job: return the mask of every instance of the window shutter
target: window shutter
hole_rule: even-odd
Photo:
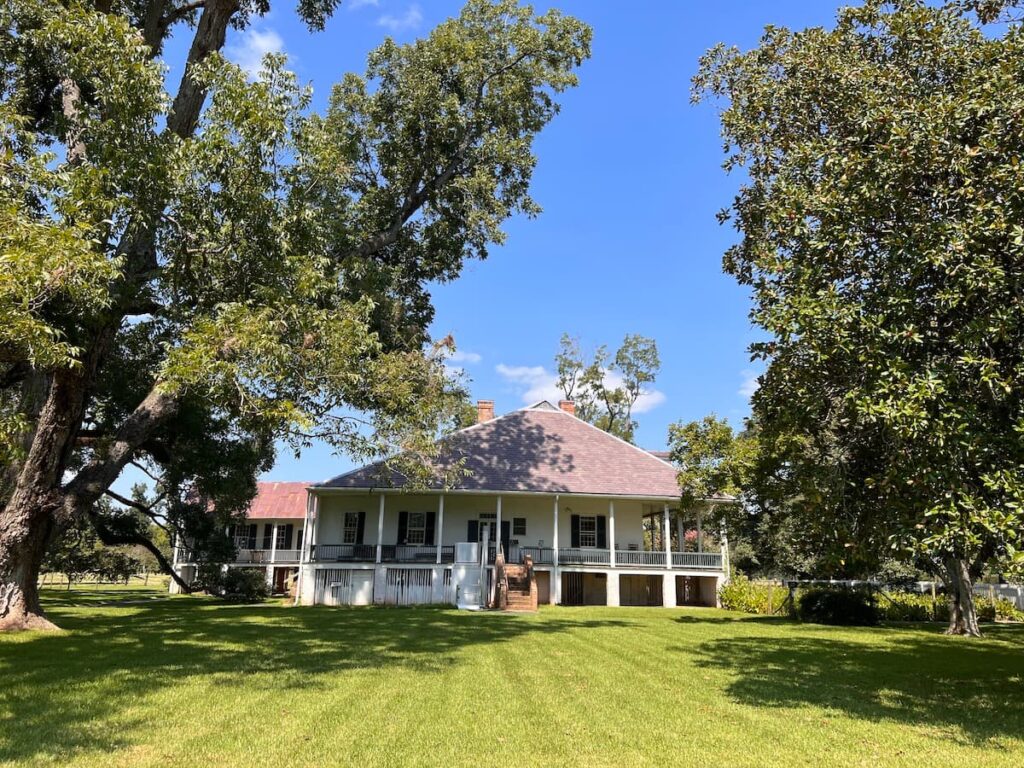
[[[597,548],[607,548],[607,520],[605,516],[596,516],[596,532]]]
[[[575,514],[570,517],[571,527],[571,547],[576,548],[580,547],[580,516]]]
[[[356,537],[356,544],[362,545],[364,541],[365,520],[366,514],[363,510],[357,513],[358,519]]]
[[[272,542],[273,524],[267,522],[264,526],[264,532],[262,546],[263,550],[269,550],[272,546]]]
[[[401,511],[399,514],[397,539],[396,543],[400,545],[405,544],[407,536],[408,516],[408,511]]]
[[[253,523],[248,525],[247,549],[253,550],[256,548],[257,530],[257,525]]]
[[[479,542],[479,524],[477,520],[469,520],[468,522],[467,541],[472,542]]]
[[[293,524],[287,524],[285,528],[285,543],[283,549],[290,549],[293,538],[294,526]]]
[[[296,533],[296,540],[295,549],[301,551],[303,548],[302,544],[303,536],[303,529],[299,528]]]
[[[425,526],[424,545],[435,545],[435,512],[427,512],[425,515]]]

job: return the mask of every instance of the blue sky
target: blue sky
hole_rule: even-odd
[[[562,97],[562,112],[535,142],[538,164],[531,193],[545,211],[535,220],[516,219],[507,224],[508,241],[485,261],[469,263],[458,281],[434,288],[434,336],[454,335],[474,398],[494,399],[499,414],[552,392],[552,362],[562,331],[580,336],[585,348],[607,343],[613,350],[627,332],[656,338],[663,367],[652,392],[641,404],[637,442],[646,448],[663,448],[669,423],[715,412],[739,425],[747,413],[756,370],[745,349],[756,333],[749,324],[747,293],[721,272],[721,255],[736,234],[716,222],[715,213],[729,202],[740,180],[721,171],[722,151],[715,107],[689,103],[689,86],[700,55],[718,41],[752,48],[766,23],[798,27],[832,24],[836,5],[818,0],[610,2],[563,0],[553,5],[593,26],[593,57],[580,69],[580,86]],[[401,42],[424,35],[441,20],[458,13],[461,3],[447,0],[349,0],[338,10],[324,32],[311,35],[296,18],[289,3],[275,3],[273,12],[243,32],[231,31],[226,53],[244,66],[254,67],[266,51],[284,51],[301,80],[313,84],[318,107],[345,71],[363,72],[366,54],[388,34]],[[351,460],[316,446],[297,460],[285,451],[264,479],[317,481],[351,467]]]

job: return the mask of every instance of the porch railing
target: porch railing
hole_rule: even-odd
[[[696,552],[672,552],[672,559],[673,567],[716,570],[721,570],[723,566],[722,557],[722,553]]]
[[[554,549],[541,547],[527,546],[519,546],[518,551],[520,556],[520,560],[528,555],[532,558],[535,565],[549,565],[554,563]]]
[[[278,550],[264,549],[238,549],[235,561],[238,564],[260,564],[283,563],[297,563],[300,558],[300,551],[296,549],[282,549]]]
[[[560,548],[558,554],[559,564],[607,565],[610,564],[610,551],[606,549],[576,548]]]
[[[616,550],[616,564],[620,566],[629,567],[646,567],[650,566],[661,567],[665,567],[666,561],[666,556],[664,551],[656,551]]]
[[[397,545],[382,545],[382,562],[416,563],[436,563],[437,547],[433,545],[425,546]],[[441,545],[441,563],[454,563],[454,545],[447,546]]]
[[[315,562],[376,562],[376,544],[318,544],[313,547],[312,557]],[[422,563],[427,564],[436,562],[437,550],[435,546],[381,545],[381,561],[391,563]],[[441,546],[441,563],[454,563],[454,546]]]
[[[376,545],[354,544],[317,544],[312,546],[312,559],[317,562],[376,562]]]

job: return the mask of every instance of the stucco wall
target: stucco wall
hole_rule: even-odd
[[[366,515],[363,544],[377,544],[379,494],[356,493],[351,494],[327,494],[320,497],[317,542],[323,544],[336,544],[342,541],[343,513],[347,511],[363,511]],[[526,536],[510,534],[524,546],[553,546],[553,496],[528,497],[522,496],[502,496],[502,520],[511,523],[514,518],[526,518]],[[445,497],[444,517],[440,543],[450,545],[467,540],[468,521],[481,519],[481,515],[497,513],[497,497],[450,494]],[[397,544],[399,511],[438,511],[437,495],[386,494],[383,544]],[[615,501],[616,548],[626,550],[632,545],[639,549],[643,548],[642,517],[646,508],[640,501]],[[571,547],[571,514],[609,516],[609,502],[605,500],[562,496],[559,501],[559,547]]]

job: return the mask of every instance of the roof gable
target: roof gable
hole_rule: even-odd
[[[443,440],[434,465],[439,471],[450,470],[461,460],[469,474],[458,481],[454,490],[497,492],[520,492],[639,496],[673,498],[679,495],[675,467],[648,452],[603,431],[543,400],[536,404],[454,433]],[[383,463],[378,462],[328,480],[319,487],[332,488],[363,488],[402,487],[406,479],[394,472],[388,475]]]

